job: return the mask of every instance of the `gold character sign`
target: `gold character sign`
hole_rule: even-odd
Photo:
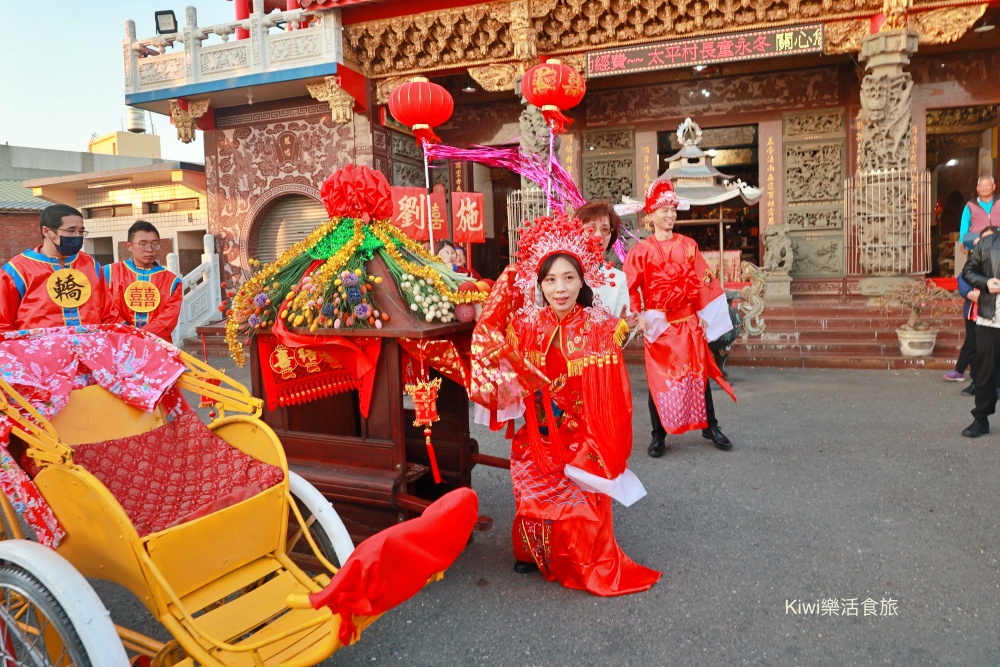
[[[92,292],[91,284],[85,274],[78,270],[70,268],[63,268],[53,272],[46,284],[48,294],[54,303],[63,308],[77,308],[88,301]]]

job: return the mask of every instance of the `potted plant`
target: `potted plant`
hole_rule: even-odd
[[[928,313],[935,318],[941,316],[949,306],[954,307],[957,301],[954,294],[936,285],[933,281],[925,279],[901,282],[888,288],[878,300],[881,311],[887,315],[897,308],[909,313],[907,322],[896,329],[902,356],[917,357],[929,356],[933,351],[938,331],[927,321],[921,320],[921,316]]]

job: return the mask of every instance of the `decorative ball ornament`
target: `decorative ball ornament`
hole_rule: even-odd
[[[451,117],[454,107],[453,99],[446,89],[439,85],[431,82],[425,77],[416,77],[411,81],[400,85],[392,93],[389,99],[389,108],[392,115],[399,122],[412,129],[418,143],[440,143],[440,138],[435,135],[433,128],[442,124]]]
[[[521,84],[523,95],[528,102],[539,108],[554,134],[563,134],[573,121],[562,112],[579,104],[585,94],[586,86],[583,76],[575,70],[554,59],[527,69]]]

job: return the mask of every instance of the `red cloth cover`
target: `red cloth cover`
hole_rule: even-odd
[[[478,516],[478,497],[471,488],[459,488],[446,494],[430,505],[420,517],[387,528],[361,543],[323,591],[308,596],[315,609],[325,605],[341,615],[340,640],[346,646],[356,635],[356,628],[351,615],[369,616],[382,613],[410,598],[420,590],[431,576],[448,568],[463,550],[468,541]]]
[[[208,429],[194,412],[185,412],[173,420],[158,428],[140,435],[75,447],[74,462],[89,471],[103,483],[122,506],[141,537],[231,506],[279,483],[284,478],[281,468],[255,459],[237,449]]]
[[[334,336],[298,333],[288,330],[280,317],[272,327],[272,331],[281,343],[289,348],[308,347],[329,353],[356,377],[360,379],[359,400],[359,408],[364,418],[368,417],[375,376],[374,370],[377,364],[380,352],[381,342],[379,338],[349,338],[341,336]]]
[[[260,336],[258,345],[264,390],[269,410],[275,410],[280,406],[300,404],[320,399],[338,393],[361,388],[359,380],[321,346],[289,348],[279,343],[276,338],[269,336]]]

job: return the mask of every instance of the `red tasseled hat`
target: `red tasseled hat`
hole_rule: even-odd
[[[645,210],[647,214],[651,214],[656,210],[665,206],[671,206],[675,208],[679,208],[681,203],[676,194],[672,183],[669,179],[663,178],[652,181],[647,188],[646,195]]]

